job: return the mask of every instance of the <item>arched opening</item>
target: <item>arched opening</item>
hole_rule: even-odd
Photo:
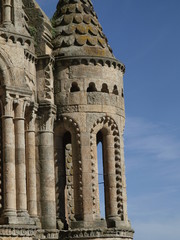
[[[109,93],[109,90],[107,84],[103,83],[102,86],[101,92],[108,93]]]
[[[97,90],[95,84],[96,83],[91,82],[90,84],[89,82],[89,87],[87,88],[87,92],[97,92]]]
[[[77,83],[75,82],[73,82],[71,87],[70,92],[79,92],[80,90],[80,89]]]
[[[74,205],[74,188],[73,169],[72,138],[70,131],[66,131],[63,135],[59,136],[56,143],[57,161],[56,159],[57,168],[56,166],[57,171],[56,188],[56,192],[57,198],[56,196],[57,206],[57,216],[61,221],[64,225],[64,229],[68,229],[70,222],[74,220],[74,211],[73,213],[72,208]]]
[[[122,87],[122,92],[121,95],[123,99],[124,97],[124,91]]]
[[[100,130],[97,134],[96,143],[97,141],[97,152],[98,170],[98,178],[99,196],[99,201],[100,213],[100,217],[103,219],[105,219],[105,214],[106,216],[105,209],[105,193],[104,176],[104,155],[103,146],[103,135],[101,131]]]
[[[116,84],[115,86],[114,84],[113,93],[113,94],[118,95],[119,95],[118,89]]]

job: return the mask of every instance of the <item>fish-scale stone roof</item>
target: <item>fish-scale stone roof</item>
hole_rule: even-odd
[[[98,20],[97,16],[95,12],[92,4],[90,0],[59,0],[56,11],[53,17],[53,23],[56,34],[53,42],[54,48],[54,56],[85,56],[108,57],[114,57],[111,49],[109,45],[106,37],[103,33],[102,28]]]

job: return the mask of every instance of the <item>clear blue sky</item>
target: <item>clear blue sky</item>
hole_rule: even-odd
[[[126,113],[125,148],[128,202],[129,217],[136,232],[134,240],[175,240],[180,239],[180,106],[180,6],[180,0],[93,0],[94,6],[102,26],[116,57],[126,65],[126,73],[124,78]],[[57,0],[37,0],[48,16],[52,16],[57,2]]]

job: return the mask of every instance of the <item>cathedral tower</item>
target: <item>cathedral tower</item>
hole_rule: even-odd
[[[56,11],[51,22],[34,0],[0,0],[0,161],[0,238],[4,240],[17,239],[31,240],[48,239],[109,239],[132,240],[134,232],[128,220],[124,156],[123,134],[125,122],[123,80],[125,66],[115,58],[104,34],[93,7],[91,0],[59,0]],[[100,143],[103,157],[101,168],[97,145]],[[104,194],[104,207],[101,198],[100,189]],[[99,177],[102,173],[102,179],[101,186],[99,182]]]

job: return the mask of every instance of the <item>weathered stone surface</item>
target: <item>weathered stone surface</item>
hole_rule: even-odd
[[[115,59],[104,35],[90,0],[60,0],[57,6],[57,10],[53,18],[53,25],[34,0],[0,1],[1,18],[0,23],[0,180],[0,240],[69,239],[106,239],[133,240],[133,231],[128,220],[124,154],[123,133],[125,121],[124,104],[123,77],[125,66]],[[101,219],[98,174],[99,176],[97,146],[100,141],[103,146],[103,165],[105,200],[105,219]]]
[[[56,36],[53,42],[55,48],[54,55],[77,56],[77,55],[94,56],[104,56],[113,57],[112,51],[108,44],[107,39],[103,33],[102,28],[98,21],[96,14],[94,11],[91,1],[87,1],[81,0],[77,1],[71,0],[67,1],[63,0],[58,3],[56,12],[53,18],[54,27],[56,32]]]

